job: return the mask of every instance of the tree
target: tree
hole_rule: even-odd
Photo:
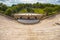
[[[56,6],[58,7],[55,7],[55,11],[58,12],[60,12],[60,6]]]
[[[44,9],[46,16],[48,16],[53,12],[53,8],[49,7],[47,7]],[[49,13],[50,13],[50,14],[49,15]]]
[[[13,10],[10,8],[6,10],[5,13],[7,15],[11,16],[13,14]]]
[[[27,9],[23,9],[19,11],[21,12],[19,13],[27,13]]]
[[[12,6],[9,7],[9,6],[5,5],[6,4],[0,3],[0,12],[3,12],[4,14],[11,16],[12,14],[14,14],[14,13],[23,12],[25,13],[25,12],[30,12],[30,13],[33,13],[34,12],[34,13],[44,13],[45,12],[46,16],[48,16],[51,15],[57,12],[57,13],[60,12],[60,5],[54,5],[54,4],[43,4],[38,2],[37,3],[29,4],[27,2],[26,4],[22,4],[20,3],[20,4],[16,4],[15,6],[14,4]],[[5,13],[4,12],[5,12]]]
[[[0,10],[5,11],[8,7],[4,4],[1,3],[0,6]]]
[[[27,8],[27,10],[28,12],[33,13],[35,11],[31,8]]]

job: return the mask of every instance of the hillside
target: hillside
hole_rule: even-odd
[[[1,16],[0,14],[0,40],[60,40],[60,25],[54,24],[58,22],[59,22],[60,18],[60,14],[58,15],[57,15],[53,17],[51,17],[47,19],[41,21],[40,23],[32,25],[26,25],[19,23],[16,21],[8,18],[4,16]]]
[[[28,4],[29,3],[23,4],[24,3],[13,4],[12,6],[8,6],[2,3],[0,3],[0,13],[10,16],[14,15],[12,14],[23,13],[33,13],[44,14],[46,16],[54,15],[60,13],[60,5],[54,4],[45,3],[47,4],[43,3],[40,3],[39,2],[35,3],[31,4],[32,3]]]

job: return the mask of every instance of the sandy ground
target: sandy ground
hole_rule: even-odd
[[[19,23],[16,21],[8,18],[0,15],[0,40],[60,40],[60,25],[56,25],[55,23],[59,22],[60,18],[60,14],[58,15],[57,15],[53,17],[51,17],[40,22],[40,23],[32,25],[26,25]]]

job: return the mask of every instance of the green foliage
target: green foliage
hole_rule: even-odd
[[[25,3],[27,4],[18,4],[14,5],[14,4],[10,7],[2,3],[0,3],[0,13],[3,13],[10,16],[15,13],[19,13],[17,12],[24,13],[28,13],[26,12],[33,13],[46,14],[46,16],[53,15],[59,12],[60,12],[60,5],[48,4],[44,4],[37,2],[38,3],[30,4]]]
[[[46,14],[46,16],[47,16],[51,15],[52,11],[53,13],[54,11],[52,7],[46,7],[44,10]]]
[[[5,11],[8,7],[4,4],[0,3],[0,9],[1,11]]]
[[[57,12],[60,12],[60,6],[56,7],[55,8],[54,10]]]
[[[39,9],[35,8],[34,10],[34,14],[35,13],[43,14],[44,12],[44,10],[43,9]]]
[[[29,13],[33,13],[35,11],[31,8],[27,8],[27,10]]]
[[[4,13],[4,12],[0,10],[0,13]]]
[[[10,8],[6,10],[5,13],[7,15],[11,16],[13,12],[11,8]]]
[[[15,13],[18,11],[16,6],[15,6],[11,8],[14,14]]]
[[[27,13],[27,9],[23,9],[19,11],[21,12],[19,13]]]

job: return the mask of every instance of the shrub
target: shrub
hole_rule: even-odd
[[[5,13],[7,15],[11,16],[11,15],[13,12],[11,8],[10,8],[6,10]]]

